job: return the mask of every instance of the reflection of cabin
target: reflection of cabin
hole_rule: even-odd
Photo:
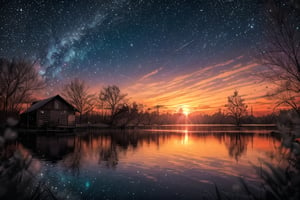
[[[31,107],[25,112],[21,116],[21,120],[23,125],[27,127],[56,127],[75,126],[75,113],[79,111],[75,108],[60,96],[58,95],[43,100],[37,101],[32,103]]]
[[[33,135],[30,137],[25,137],[21,139],[22,143],[26,148],[31,150],[34,154],[36,156],[41,159],[56,162],[69,156],[66,155],[72,154],[74,151],[77,143],[75,137],[73,136],[50,137],[45,135]]]

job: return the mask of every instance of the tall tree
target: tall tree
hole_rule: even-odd
[[[22,109],[23,104],[27,103],[32,97],[34,92],[41,89],[45,86],[42,77],[40,77],[35,67],[35,62],[27,60],[19,59],[14,59],[10,60],[1,58],[0,61],[0,109],[4,114],[5,119],[9,113],[14,113],[18,114]]]
[[[100,90],[99,98],[100,102],[104,104],[107,108],[111,110],[111,114],[112,120],[115,115],[117,111],[118,106],[124,101],[127,94],[122,94],[118,86],[114,85],[109,85],[107,86],[102,88],[101,92]]]
[[[79,111],[80,115],[80,124],[81,122],[82,115],[93,110],[94,106],[94,102],[95,98],[94,95],[89,93],[89,89],[85,82],[84,81],[77,78],[75,78],[69,83],[64,86],[63,96]]]
[[[269,68],[261,74],[266,80],[276,86],[276,90],[270,95],[278,99],[277,106],[284,104],[289,106],[297,112],[300,117],[300,29],[299,31],[300,23],[300,10],[295,1],[286,2],[270,0],[266,11],[267,27],[265,31],[265,38],[263,46],[260,50],[259,59],[260,63]]]
[[[244,115],[246,115],[247,111],[247,106],[244,102],[244,99],[240,96],[239,95],[237,90],[235,90],[233,95],[228,97],[228,102],[225,106],[228,110],[228,114],[235,119],[235,123],[238,127],[241,123],[241,120]]]
[[[129,124],[134,125],[138,125],[142,122],[143,118],[143,106],[142,104],[138,104],[135,102],[131,102],[133,103],[125,103],[119,108],[118,109],[115,115],[114,121],[114,125],[117,125],[121,127],[125,127],[129,125]]]

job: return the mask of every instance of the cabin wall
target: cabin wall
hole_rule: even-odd
[[[45,105],[37,111],[37,126],[40,127],[46,126],[50,127],[63,126],[74,126],[75,124],[75,113],[72,108],[66,104],[64,102],[57,99],[54,99],[54,100]]]
[[[66,126],[70,125],[68,119],[68,117],[70,113],[68,111],[64,110],[65,111],[59,110],[54,110],[50,111],[50,119],[51,123],[55,125]]]
[[[46,126],[49,125],[50,119],[50,110],[46,110],[40,109],[38,110],[37,111],[37,126],[40,127]]]

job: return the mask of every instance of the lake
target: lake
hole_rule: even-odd
[[[78,131],[77,136],[24,136],[20,139],[19,148],[25,153],[32,155],[34,159],[33,165],[36,169],[36,176],[50,188],[56,196],[68,199],[217,199],[216,188],[222,195],[238,199],[248,197],[243,186],[241,179],[258,195],[263,192],[260,189],[262,182],[254,166],[261,166],[259,159],[271,162],[272,156],[277,153],[276,149],[281,142],[270,134],[276,127],[268,125],[254,125],[241,127],[218,125],[169,125],[133,130],[102,130]]]

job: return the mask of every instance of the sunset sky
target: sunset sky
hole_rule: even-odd
[[[197,111],[208,113],[216,112],[226,104],[227,96],[231,95],[236,88],[245,99],[247,104],[252,107],[255,115],[272,112],[275,104],[264,96],[270,91],[272,86],[260,80],[257,75],[266,68],[256,63],[253,57],[257,54],[257,47],[263,44],[263,37],[265,21],[263,12],[267,7],[259,0],[172,0],[168,1],[140,0],[87,1],[2,0],[0,10],[0,57],[10,58],[19,57],[37,60],[39,73],[48,81],[48,89],[41,94],[45,97],[55,95],[63,85],[72,79],[78,77],[86,81],[90,87],[91,92],[98,93],[102,87],[111,84],[116,84],[134,101],[138,101],[150,107],[157,105],[164,105],[163,110],[172,112],[182,108],[190,112]]]

